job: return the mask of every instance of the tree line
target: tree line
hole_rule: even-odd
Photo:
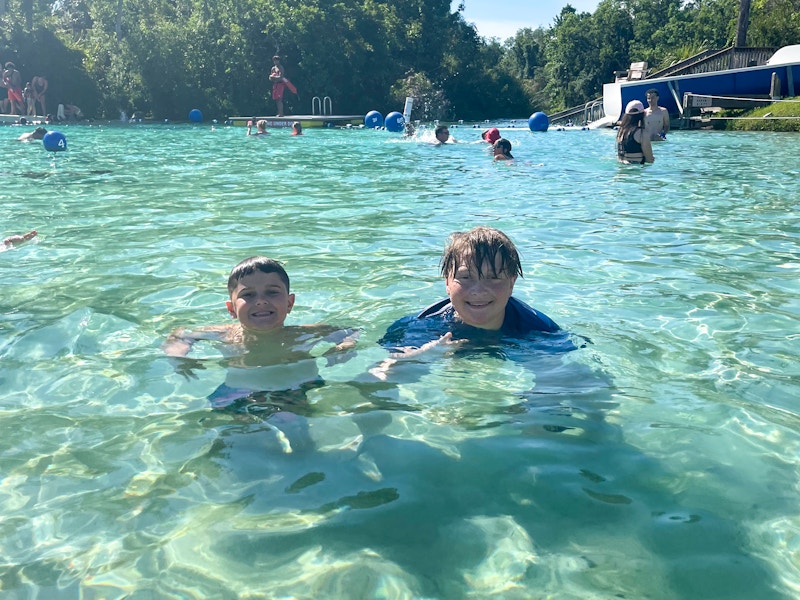
[[[272,114],[268,75],[272,56],[278,53],[299,94],[286,98],[290,114],[310,114],[312,97],[330,97],[336,114],[365,114],[370,110],[402,110],[404,97],[415,96],[414,117],[425,120],[478,120],[502,117],[526,117],[535,111],[552,112],[596,99],[615,72],[637,60],[659,69],[703,50],[728,47],[736,37],[740,0],[602,0],[593,13],[579,12],[567,3],[549,27],[527,28],[523,22],[513,39],[483,39],[463,17],[464,2],[453,12],[450,0],[79,0],[0,0],[0,62],[13,61],[26,80],[41,74],[49,79],[48,103],[77,103],[89,117],[113,118],[136,111],[154,118],[185,119],[190,108],[199,108],[209,117]],[[776,47],[800,42],[800,0],[751,0],[747,45]]]

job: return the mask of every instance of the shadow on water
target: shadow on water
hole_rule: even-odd
[[[505,596],[511,590],[537,590],[586,597],[601,590],[612,598],[783,598],[774,588],[778,577],[757,557],[749,555],[741,526],[703,509],[684,506],[670,487],[672,465],[660,464],[624,441],[622,429],[612,418],[621,394],[603,372],[559,354],[535,353],[526,366],[536,374],[535,387],[523,393],[508,392],[507,402],[495,410],[467,411],[434,423],[428,408],[401,399],[403,385],[395,381],[347,383],[364,402],[340,407],[338,414],[315,414],[286,407],[246,424],[232,415],[216,415],[207,425],[220,428],[217,442],[208,454],[185,466],[188,471],[205,472],[204,485],[226,488],[232,482],[247,492],[241,496],[244,523],[232,531],[228,526],[217,527],[208,552],[254,568],[296,560],[314,549],[329,557],[349,557],[349,561],[326,569],[325,585],[335,586],[353,578],[365,578],[365,594],[378,593],[375,576],[397,571],[398,597],[456,598],[471,594]],[[345,442],[327,446],[313,437],[319,419],[342,422]],[[339,583],[330,583],[331,570],[339,572]],[[457,402],[458,390],[450,390],[452,401]]]

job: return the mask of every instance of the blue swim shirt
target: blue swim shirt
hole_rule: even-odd
[[[503,325],[499,331],[483,330],[463,323],[455,317],[455,311],[448,297],[431,305],[415,316],[406,316],[392,324],[378,343],[390,351],[397,352],[409,347],[418,348],[428,342],[438,339],[447,333],[452,331],[453,339],[464,339],[477,344],[495,344],[536,337],[547,338],[549,346],[557,352],[570,351],[576,348],[568,333],[560,328],[552,319],[512,296],[506,307]]]

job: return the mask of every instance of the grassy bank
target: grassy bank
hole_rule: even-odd
[[[720,116],[743,118],[728,121],[727,129],[742,131],[765,131],[800,132],[800,98],[794,97],[785,102],[778,102],[750,111],[738,111],[730,110],[724,111]]]

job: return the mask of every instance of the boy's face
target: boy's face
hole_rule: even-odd
[[[464,323],[481,329],[498,330],[503,326],[506,305],[512,294],[516,277],[501,272],[502,260],[498,252],[495,258],[496,277],[488,260],[482,265],[482,277],[479,278],[477,269],[471,262],[470,257],[465,257],[455,274],[445,279],[446,289],[456,313]]]
[[[444,129],[434,135],[439,142],[443,143],[446,143],[448,140],[450,136],[449,130],[448,129]]]
[[[268,331],[282,327],[287,316],[291,311],[295,301],[295,295],[288,293],[285,285],[277,273],[266,273],[258,271],[241,278],[231,294],[231,299],[226,304],[231,316],[238,319],[244,329],[260,331]]]

